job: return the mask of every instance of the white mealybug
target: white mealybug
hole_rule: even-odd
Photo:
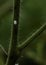
[[[14,22],[15,26],[17,23],[17,21],[15,19]]]
[[[18,65],[20,64],[16,64],[14,65]]]

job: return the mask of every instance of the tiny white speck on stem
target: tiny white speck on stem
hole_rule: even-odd
[[[16,64],[14,65],[18,65],[20,64]]]
[[[15,19],[14,22],[15,26],[17,23],[17,21]]]

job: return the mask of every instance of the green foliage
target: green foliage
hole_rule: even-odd
[[[18,34],[18,47],[19,45],[21,49],[21,44],[23,48],[23,42],[27,42],[24,40],[26,40],[31,36],[32,36],[33,33],[38,30],[41,26],[42,24],[43,26],[45,22],[46,24],[46,3],[45,5],[46,0],[42,1],[44,0],[22,0],[20,6],[20,14],[19,21]],[[33,59],[37,60],[42,63],[43,61],[43,65],[45,64],[46,65],[46,58],[45,60],[46,56],[45,53],[46,55],[46,50],[45,52],[46,48],[46,31],[43,31],[43,33],[40,33],[42,34],[37,37],[36,36],[36,40],[35,38],[32,42],[27,43],[29,42],[26,43],[30,44],[26,47],[26,51],[24,48],[24,53],[22,50],[23,54],[25,53],[26,54],[25,57],[26,55],[30,58],[34,58]],[[24,43],[24,45],[25,45],[25,44]],[[28,51],[27,52],[27,50],[28,50]],[[29,50],[30,50],[30,51],[29,52]]]
[[[12,7],[13,9],[13,4],[12,0],[0,0],[0,45],[2,45],[2,47],[2,49],[0,46],[0,65],[5,65],[7,57],[4,51],[3,52],[3,48],[2,50],[3,47],[4,49],[8,54],[8,50],[10,41],[11,34],[11,30],[13,19],[13,12]]]
[[[46,30],[42,31],[42,33],[38,36],[35,38],[34,39],[32,38],[30,40],[33,39],[33,41],[30,42],[30,41],[29,42],[27,41],[27,42],[29,45],[22,50],[21,50],[21,44],[22,44],[22,48],[23,48],[23,41],[25,46],[25,41],[30,38],[30,37],[33,36],[33,32],[35,34],[34,32],[37,32],[38,29],[40,29],[41,30],[40,27],[45,24],[44,23],[46,23],[46,0],[20,0],[20,13],[19,13],[19,25],[18,25],[18,35],[17,36],[18,39],[17,39],[18,43],[17,43],[17,48],[15,48],[15,46],[16,44],[15,43],[12,43],[12,40],[11,40],[11,32],[13,32],[13,31],[11,31],[12,25],[13,25],[13,0],[5,0],[4,1],[2,0],[0,1],[0,45],[2,45],[6,52],[8,53],[9,52],[10,53],[10,57],[11,57],[13,54],[11,54],[13,52],[15,51],[14,56],[15,56],[15,53],[17,53],[18,52],[18,55],[19,53],[22,54],[24,56],[24,58],[22,58],[22,59],[24,59],[23,61],[25,61],[24,63],[26,62],[26,59],[25,59],[27,57],[27,59],[29,58],[30,60],[29,61],[31,61],[31,58],[33,59],[33,61],[36,61],[37,63],[41,63],[41,64],[46,65]],[[8,60],[10,61],[9,59],[9,56],[8,57],[4,53],[0,47],[0,65],[5,65],[5,62],[7,64],[6,60],[7,60],[7,58],[8,58]],[[21,57],[20,57],[19,61],[17,60],[17,63],[20,63],[20,65],[22,65],[22,62],[21,62]],[[9,45],[11,45],[10,48],[11,51],[9,52],[8,48],[9,48]],[[20,45],[20,49],[18,48],[18,45]],[[12,60],[12,63],[14,58],[13,59],[10,58]],[[12,46],[13,44],[14,46]],[[12,65],[11,62],[10,63]],[[12,49],[11,46],[12,46]],[[13,48],[14,47],[14,49]],[[18,51],[18,50],[20,50]],[[16,13],[16,12],[15,13]],[[14,41],[13,41],[14,42]],[[11,42],[11,43],[10,42]],[[14,44],[15,44],[15,45]],[[21,52],[20,52],[21,51]],[[11,53],[10,53],[11,52]],[[28,62],[28,61],[27,61]],[[9,64],[9,63],[8,64]]]
[[[45,10],[43,9],[43,6],[44,6],[44,8],[46,9],[45,7],[45,4],[43,3],[43,0],[41,1],[41,0],[38,1],[35,0],[35,1],[34,0],[28,0],[26,1],[26,0],[22,0],[22,2],[21,2],[21,6],[20,6],[20,17],[19,17],[19,31],[18,34],[19,34],[19,39],[20,41],[24,41],[28,36],[32,35],[33,32],[36,31],[42,24],[45,23],[46,20],[46,14],[43,13],[46,13],[46,12],[44,12]],[[44,0],[45,1],[45,0]],[[33,1],[34,1],[34,2]]]

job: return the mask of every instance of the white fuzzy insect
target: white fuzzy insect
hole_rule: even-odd
[[[15,19],[14,22],[15,26],[17,23],[17,21]]]

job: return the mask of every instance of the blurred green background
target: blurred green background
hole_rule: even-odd
[[[8,50],[11,36],[11,29],[13,21],[13,2],[12,4],[13,0],[0,0],[0,45],[2,45],[2,46],[8,54]],[[1,48],[0,46],[0,65],[4,65],[6,61],[6,57],[5,54]]]
[[[19,20],[18,31],[18,35],[17,38],[18,36],[18,41],[17,45],[21,45],[24,41],[36,31],[46,22],[46,0],[19,0],[21,1],[20,3],[20,7]],[[9,45],[10,43],[11,31],[13,20],[13,2],[12,4],[13,0],[1,0],[0,3],[0,43],[4,48],[6,51],[7,53],[8,51]],[[38,63],[40,63],[37,65],[41,65],[39,64],[43,65],[41,64],[46,65],[46,30],[44,30],[41,34],[40,36],[39,36],[30,43],[30,45],[29,45],[22,51],[22,55],[25,57],[23,58],[22,59],[26,59],[24,58],[29,59],[27,58],[31,59],[31,58]],[[1,49],[0,47],[0,65],[4,65],[6,61],[5,57],[4,59],[5,55]],[[20,65],[22,65],[22,62],[23,61],[25,63],[23,65],[27,65],[25,64],[26,62],[26,60],[23,60],[21,62],[21,59],[20,60],[16,62],[20,63]]]
[[[21,45],[27,38],[30,37],[34,32],[37,31],[41,26],[44,25],[44,23],[46,23],[46,0],[22,0],[20,5],[19,27],[18,27],[18,46],[19,46],[19,44]],[[22,55],[26,56],[27,57],[30,58],[30,59],[33,58],[34,59],[34,62],[36,60],[36,63],[38,61],[38,63],[44,64],[43,65],[46,65],[46,30],[43,31],[43,32],[41,33],[41,35],[38,36],[36,39],[33,40],[32,42],[30,42],[30,44],[22,51]],[[24,64],[21,64],[22,62],[20,63],[20,65],[28,65],[24,63]],[[30,64],[33,65],[33,64]],[[23,51],[25,51],[23,52]],[[27,55],[27,56],[26,55]],[[25,58],[25,57],[24,57]],[[24,60],[23,60],[24,61]],[[26,61],[25,61],[26,62]],[[37,64],[36,64],[37,65]],[[38,65],[39,65],[39,64]]]

